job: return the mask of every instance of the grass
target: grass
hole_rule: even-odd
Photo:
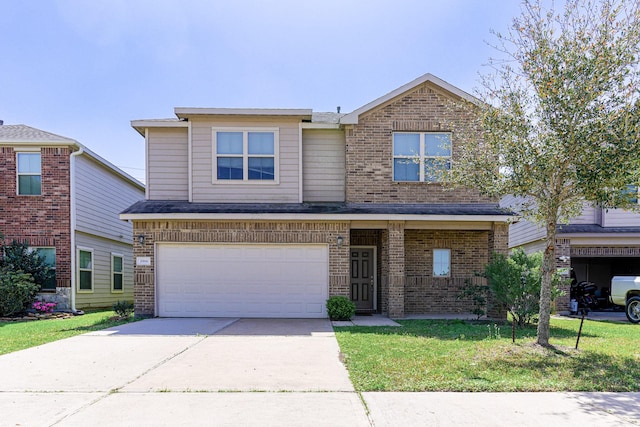
[[[116,314],[110,310],[89,312],[83,315],[70,318],[27,321],[4,322],[0,321],[0,355],[32,347],[89,332],[104,329],[133,321],[134,317],[123,320],[112,319]]]
[[[535,327],[517,330],[516,343],[511,343],[511,326],[455,320],[411,320],[399,321],[404,327],[336,327],[336,335],[351,378],[357,391],[486,391],[495,392],[518,391],[640,391],[640,326],[627,323],[614,323],[585,320],[578,351],[574,349],[580,321],[576,319],[552,319],[551,342],[555,348],[548,349],[535,345]]]

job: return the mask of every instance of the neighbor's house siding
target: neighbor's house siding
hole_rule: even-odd
[[[247,119],[236,117],[223,117],[213,116],[209,118],[191,118],[192,134],[193,202],[213,202],[240,203],[250,201],[254,203],[294,203],[299,202],[300,170],[299,166],[300,148],[300,118],[292,118],[252,117]],[[240,182],[228,183],[219,181],[213,184],[214,170],[213,165],[212,136],[213,128],[230,127],[249,130],[253,127],[272,128],[279,128],[279,180],[278,184],[262,182],[258,183]]]
[[[188,132],[186,128],[171,129],[167,128],[149,128],[148,133],[147,163],[148,177],[148,200],[188,200]]]
[[[0,218],[0,231],[8,242],[16,239],[21,241],[28,240],[31,246],[56,247],[56,287],[70,289],[70,234],[69,161],[70,149],[65,147],[41,147],[42,194],[38,196],[18,196],[16,188],[16,153],[23,151],[12,147],[0,147]]]
[[[76,230],[127,243],[132,243],[132,225],[128,222],[119,220],[119,214],[134,203],[144,198],[142,191],[130,183],[125,181],[86,155],[76,157]]]
[[[101,307],[111,307],[113,303],[119,300],[133,301],[133,250],[131,245],[76,231],[76,244],[78,248],[93,249],[93,272],[94,276],[93,291],[88,293],[76,291],[76,307],[81,309]],[[111,256],[112,252],[123,256],[123,292],[111,292]]]
[[[452,111],[447,105],[449,99],[444,91],[429,83],[425,83],[361,116],[357,125],[346,125],[346,198],[347,202],[372,203],[492,203],[496,201],[480,195],[478,191],[467,189],[446,190],[438,183],[408,182],[393,182],[393,144],[392,140],[394,132],[406,132],[451,131],[444,124],[446,120],[458,121],[465,120],[458,111]],[[452,134],[453,158],[454,162],[459,149],[456,143],[456,135]]]
[[[137,266],[135,277],[136,315],[158,315],[155,311],[155,243],[171,242],[176,243],[240,243],[255,244],[259,243],[278,244],[327,244],[329,248],[329,295],[349,295],[349,226],[348,222],[332,221],[184,221],[175,220],[153,221],[134,221],[134,235],[145,235],[145,244],[134,243],[134,257],[150,257],[151,266]],[[334,241],[339,234],[344,237],[343,247],[338,248]]]
[[[76,247],[92,248],[94,252],[94,290],[90,293],[76,292],[76,307],[81,309],[96,307],[109,307],[118,300],[133,300],[133,228],[131,222],[119,220],[119,213],[135,202],[144,198],[144,194],[141,189],[118,176],[85,154],[75,158],[76,164],[75,184],[76,192]],[[124,292],[111,293],[111,253],[123,255],[123,284]],[[76,285],[78,287],[78,275],[76,271]]]
[[[343,202],[345,198],[345,136],[342,130],[307,129],[302,132],[303,144],[303,202]]]
[[[604,212],[602,222],[604,227],[635,227],[640,226],[640,214],[636,212],[626,210],[618,209],[613,209]]]

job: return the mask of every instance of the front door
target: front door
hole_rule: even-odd
[[[357,311],[370,311],[374,309],[374,279],[375,271],[374,252],[373,248],[350,248],[351,255],[350,259],[351,263],[350,274],[351,279],[350,284],[350,294],[351,300],[355,303]]]

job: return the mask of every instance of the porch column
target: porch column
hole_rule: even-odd
[[[570,239],[562,238],[556,239],[555,254],[556,269],[569,269],[566,271],[570,271],[571,265],[571,253],[570,249],[571,245]],[[561,287],[561,290],[564,291],[564,295],[557,297],[555,301],[552,302],[552,311],[568,311],[570,308],[570,282]]]
[[[494,260],[494,254],[508,255],[508,224],[502,223],[494,223],[489,233],[488,240],[488,264]],[[493,319],[506,319],[506,308],[496,305],[493,298],[493,295],[489,291],[487,303],[488,307],[487,317]]]
[[[405,270],[404,226],[404,221],[389,221],[388,226],[388,301],[388,314],[390,318],[400,318],[404,317]]]

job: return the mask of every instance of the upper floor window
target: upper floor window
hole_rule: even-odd
[[[17,195],[41,195],[41,157],[40,153],[17,153]]]
[[[226,129],[213,129],[214,176],[214,181],[259,181],[278,182],[278,158],[279,132],[277,128],[257,129],[248,130]]]
[[[451,133],[435,133],[393,133],[393,177],[394,181],[432,182],[438,180],[438,175],[441,171],[451,169]]]

